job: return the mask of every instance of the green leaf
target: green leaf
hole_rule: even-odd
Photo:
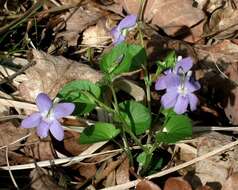
[[[156,75],[157,76],[163,71],[167,69],[169,69],[175,67],[176,63],[176,56],[175,51],[171,51],[166,57],[164,61],[157,61],[156,63],[158,67],[157,66]]]
[[[140,166],[144,166],[146,161],[146,157],[147,157],[145,152],[140,153],[136,158],[137,163],[138,162]]]
[[[106,141],[111,139],[117,136],[120,132],[120,130],[116,128],[113,124],[107,123],[103,123],[99,122],[92,126],[88,127],[80,134],[79,143],[82,144],[92,144],[97,142]]]
[[[120,44],[116,46],[109,52],[103,55],[103,56],[100,62],[100,67],[101,71],[108,75],[110,75],[115,76],[120,74],[138,69],[141,65],[145,63],[146,59],[146,54],[145,49],[141,46],[130,44],[120,43]]]
[[[76,104],[76,110],[78,110],[79,114],[83,114],[88,113],[94,109],[96,105],[94,98],[97,99],[100,97],[101,90],[100,89],[97,85],[89,81],[85,80],[76,80],[66,84],[61,90],[58,95],[59,95],[59,97],[65,101],[72,102]],[[89,95],[93,96],[95,98],[90,97]],[[84,94],[87,93],[89,94]]]
[[[159,157],[155,158],[155,155],[154,157],[153,155],[154,159],[152,157],[152,163],[149,165],[151,166],[149,171],[148,174],[149,175],[151,175],[159,171],[162,167],[163,162],[163,158],[157,158]]]
[[[191,137],[192,133],[192,125],[191,121],[187,116],[181,115],[172,115],[168,120],[164,126],[164,130],[165,128],[166,132],[159,132],[156,137],[158,142],[161,143],[161,142],[166,143],[175,143],[188,137]]]
[[[160,114],[161,113],[167,118],[168,118],[174,115],[177,115],[176,112],[174,112],[172,108],[167,109],[161,108]]]
[[[168,52],[170,53],[166,56],[165,61],[164,59],[166,69],[175,67],[176,63],[176,58],[177,60],[176,56],[175,51],[170,51],[172,52]]]
[[[121,114],[127,124],[136,135],[139,135],[145,132],[151,125],[151,116],[149,110],[142,104],[135,101],[126,101],[119,104],[119,108],[121,112]]]

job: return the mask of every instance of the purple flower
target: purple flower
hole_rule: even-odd
[[[72,103],[60,103],[53,105],[52,101],[47,94],[43,93],[39,93],[36,99],[36,104],[40,112],[36,112],[32,114],[23,120],[20,127],[25,128],[32,128],[36,127],[36,131],[38,136],[41,138],[47,137],[49,130],[53,136],[59,141],[63,140],[64,136],[64,132],[63,128],[59,122],[58,120],[62,118],[63,117],[70,115],[73,111],[75,107],[76,106]]]
[[[136,26],[136,22],[137,18],[135,15],[129,15],[127,16],[123,19],[122,19],[118,25],[111,30],[111,33],[113,37],[113,44],[117,45],[118,44],[124,41],[128,30]]]
[[[198,103],[198,99],[193,92],[194,92],[200,89],[200,85],[198,81],[194,81],[191,77],[192,72],[190,70],[192,66],[192,59],[189,57],[179,60],[174,68],[166,71],[165,72],[165,76],[160,77],[157,81],[155,85],[155,89],[157,90],[161,90],[166,89],[166,93],[162,96],[161,101],[162,106],[167,109],[172,107],[177,114],[181,114],[187,111],[187,108],[189,104],[190,106],[190,110],[193,111],[196,109]]]

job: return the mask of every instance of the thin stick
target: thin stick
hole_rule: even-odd
[[[11,179],[16,189],[19,189],[17,184],[11,171],[10,164],[9,166],[8,152],[8,147],[6,147],[6,160],[9,173]]]
[[[0,105],[5,106],[18,108],[23,109],[28,109],[33,111],[37,111],[37,108],[35,104],[31,104],[31,103],[24,102],[13,100],[6,99],[4,98],[0,98]]]
[[[165,175],[169,174],[186,167],[208,158],[222,152],[235,146],[238,145],[238,140],[235,141],[230,143],[220,148],[214,150],[196,158],[184,163],[174,167],[168,169],[146,177],[146,179],[150,180],[151,179],[161,177]],[[124,184],[114,186],[102,189],[103,190],[122,190],[130,188],[135,186],[142,180],[138,179]]]
[[[5,82],[10,82],[19,75],[23,73],[29,68],[35,64],[35,62],[29,62],[28,64],[24,66],[13,74],[8,77],[5,77],[2,81],[1,79],[0,84],[7,83]]]
[[[10,115],[6,116],[0,116],[0,121],[4,121],[14,119],[23,119],[27,116],[23,115]]]
[[[89,158],[101,155],[113,153],[118,152],[123,152],[123,149],[114,149],[116,150],[112,150],[98,153],[90,154],[81,155],[73,157],[62,158],[60,159],[48,160],[36,162],[36,164],[40,167],[47,167],[52,165],[53,162],[55,164],[53,165],[58,165],[68,163],[70,162],[75,163],[76,161],[79,162],[87,158]],[[35,168],[35,163],[31,163],[27,164],[24,164],[20,165],[10,166],[10,169],[13,170],[18,170],[31,169]],[[7,170],[9,169],[8,166],[2,166],[0,169]],[[140,149],[140,147],[136,146],[131,148],[135,149]]]
[[[192,132],[197,132],[212,131],[238,131],[238,126],[232,126],[234,127],[226,126],[194,126],[192,130],[194,131]]]
[[[0,147],[0,150],[4,148],[8,148],[8,147],[17,143],[25,139],[31,135],[31,133],[27,134],[27,135],[20,138],[21,139],[17,139],[17,140],[12,142],[8,145]]]

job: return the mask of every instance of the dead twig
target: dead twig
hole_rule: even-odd
[[[220,153],[237,145],[238,145],[238,140],[235,141],[230,143],[220,148],[214,150],[196,158],[184,163],[179,165],[165,170],[149,176],[145,178],[148,180],[152,180],[150,179],[161,177],[179,170],[183,168],[187,167],[194,164],[198,162],[206,159]],[[137,185],[141,180],[140,179],[136,179],[138,180],[131,181],[127,183],[110,187],[102,189],[103,190],[123,190],[128,189]]]
[[[0,85],[4,83],[10,82],[19,75],[23,73],[29,68],[34,65],[35,65],[35,62],[29,62],[28,64],[24,66],[13,74],[8,77],[6,77],[2,80],[0,81]]]
[[[16,189],[20,189],[19,188],[17,184],[11,171],[8,157],[8,145],[6,148],[6,160],[9,173],[11,179]]]

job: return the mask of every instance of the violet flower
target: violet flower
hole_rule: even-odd
[[[165,72],[165,76],[160,77],[157,81],[155,85],[155,89],[157,90],[161,90],[166,89],[166,93],[162,96],[161,101],[162,106],[167,109],[169,108],[173,108],[173,109],[177,114],[181,114],[187,111],[187,108],[189,104],[190,106],[190,110],[193,111],[196,109],[198,103],[198,99],[194,93],[196,91],[200,89],[200,85],[198,81],[194,81],[191,77],[192,71],[190,71],[190,70],[192,66],[192,59],[189,57],[179,60],[174,68],[166,71]]]
[[[137,18],[135,15],[129,15],[127,16],[123,19],[122,19],[118,25],[111,30],[111,33],[113,37],[113,44],[117,45],[118,44],[124,41],[126,37],[127,31],[135,27],[136,26],[136,22]]]
[[[36,99],[36,104],[40,112],[36,112],[32,114],[23,120],[20,127],[25,128],[32,128],[36,127],[36,131],[38,136],[41,138],[47,137],[49,130],[53,136],[59,141],[63,140],[64,136],[64,130],[58,120],[62,118],[63,117],[70,115],[73,111],[75,107],[76,106],[72,103],[60,103],[53,105],[52,101],[47,94],[43,93],[39,93]]]

